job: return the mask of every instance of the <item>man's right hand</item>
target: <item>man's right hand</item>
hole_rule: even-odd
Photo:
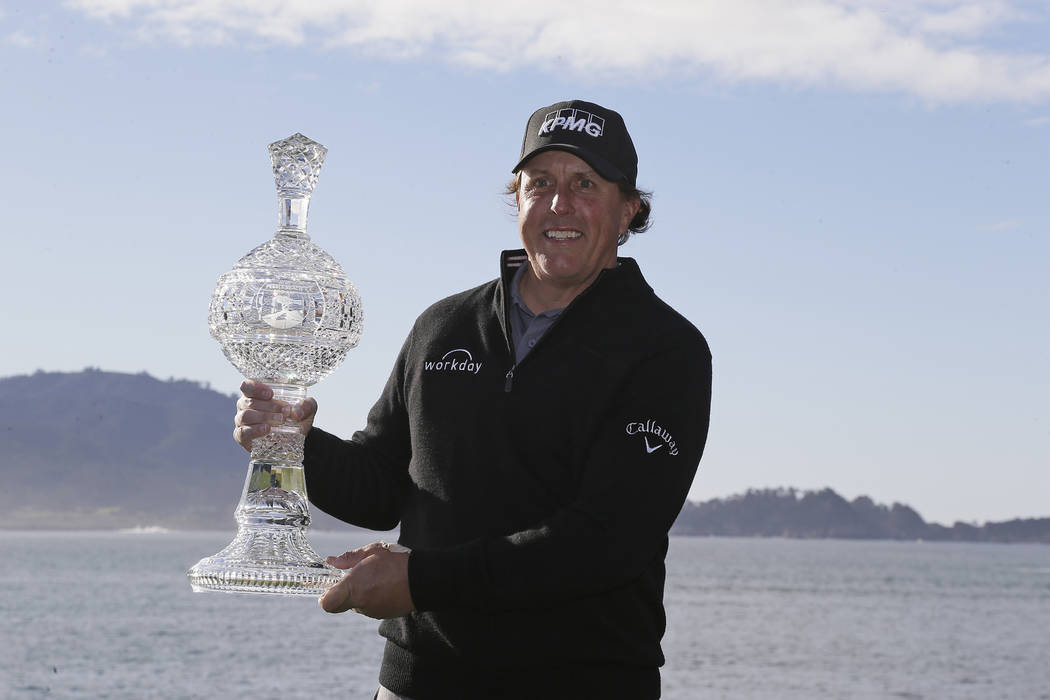
[[[299,404],[293,404],[273,399],[273,390],[264,383],[246,379],[240,386],[242,396],[237,402],[237,410],[233,434],[234,440],[250,453],[252,440],[269,433],[271,425],[285,425],[298,423],[301,432],[305,435],[311,428],[318,404],[311,396]]]

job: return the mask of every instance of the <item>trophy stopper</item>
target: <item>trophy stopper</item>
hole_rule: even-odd
[[[268,148],[272,162],[276,186],[280,197],[297,198],[310,197],[316,185],[320,170],[327,154],[327,148],[299,133],[270,144]]]
[[[279,234],[307,239],[306,226],[310,200],[327,153],[326,147],[306,137],[299,132],[287,138],[268,145],[278,194],[279,216]]]

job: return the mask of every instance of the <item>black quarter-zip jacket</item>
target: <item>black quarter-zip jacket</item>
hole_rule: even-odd
[[[665,615],[662,602],[669,529],[682,506],[702,454],[708,430],[711,392],[711,354],[701,332],[654,294],[632,258],[622,258],[573,301],[522,362],[515,366],[508,316],[510,280],[526,254],[519,250],[502,254],[501,278],[435,303],[417,319],[365,427],[346,442],[315,427],[307,436],[304,460],[309,497],[317,507],[352,524],[373,529],[400,527],[400,542],[411,548],[408,581],[417,612],[381,623],[380,632],[388,641],[379,680],[389,689],[412,698],[523,697],[658,697]]]

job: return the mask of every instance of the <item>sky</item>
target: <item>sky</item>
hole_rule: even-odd
[[[310,390],[320,403],[318,424],[345,436],[361,426],[415,317],[433,301],[496,277],[499,250],[518,247],[514,210],[502,192],[518,155],[525,121],[536,108],[573,97],[599,102],[623,114],[639,152],[639,186],[653,192],[653,228],[620,249],[637,260],[654,290],[704,332],[715,356],[710,440],[689,497],[699,501],[766,487],[824,488],[913,506],[928,520],[945,523],[1050,516],[1050,194],[1050,5],[1016,0],[783,0],[501,3],[392,1],[75,0],[67,2],[0,2],[0,116],[5,154],[0,193],[4,213],[0,376],[92,368],[198,381],[232,395],[241,380],[208,332],[206,311],[217,277],[276,230],[276,198],[266,145],[299,131],[330,149],[311,203],[309,233],[342,264],[364,299],[365,335],[337,372]]]

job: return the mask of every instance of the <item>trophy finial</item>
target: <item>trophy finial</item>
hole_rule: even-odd
[[[276,186],[281,197],[307,197],[311,196],[327,153],[327,148],[299,133],[295,133],[291,136],[270,144],[268,148],[272,161]]]

